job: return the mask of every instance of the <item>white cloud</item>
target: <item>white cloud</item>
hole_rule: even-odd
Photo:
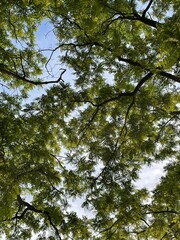
[[[139,178],[134,184],[138,189],[145,188],[146,188],[150,191],[152,191],[158,183],[159,183],[160,179],[164,174],[163,168],[166,166],[169,161],[165,160],[167,161],[156,163],[154,163],[150,166],[146,166],[148,165],[143,166],[140,172],[139,177]]]

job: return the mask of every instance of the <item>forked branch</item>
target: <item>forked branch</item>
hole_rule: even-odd
[[[35,85],[44,85],[58,83],[61,81],[63,81],[62,77],[63,75],[66,71],[66,69],[61,69],[59,70],[63,70],[62,71],[59,78],[57,80],[47,81],[36,81],[30,80],[24,76],[23,76],[20,74],[16,72],[12,71],[6,66],[4,64],[0,64],[0,73],[5,74],[18,80],[22,80],[21,81]]]
[[[24,211],[20,214],[22,215],[18,215],[19,209],[18,211],[15,215],[11,220],[22,219],[26,213],[28,211],[32,211],[38,213],[44,214],[47,218],[50,224],[53,228],[54,229],[56,234],[60,240],[61,240],[61,237],[57,228],[53,222],[51,218],[50,213],[47,211],[41,210],[36,208],[32,205],[22,199],[20,195],[17,195],[17,200],[19,204],[19,206],[23,206],[25,207]]]

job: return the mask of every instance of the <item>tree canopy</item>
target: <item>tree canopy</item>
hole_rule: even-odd
[[[7,1],[1,0],[0,5],[1,20],[0,31],[0,78],[1,82],[0,111],[0,232],[7,239],[73,239],[116,240],[155,239],[162,240],[180,239],[180,172],[179,137],[180,101],[179,89],[180,77],[179,73],[180,45],[180,2],[175,0],[110,0],[53,0],[31,0]],[[168,161],[164,175],[153,191],[136,188],[135,183],[139,177],[139,172],[143,166]],[[37,45],[36,37],[38,28],[43,21],[50,22],[57,43],[54,48],[45,49]],[[72,199],[81,199],[83,207],[90,213],[85,216],[80,217],[70,205]],[[37,98],[26,103],[27,97],[40,87],[45,88],[44,93]],[[60,66],[55,77],[47,67],[50,62],[55,67]],[[69,79],[65,80],[66,69],[70,71]],[[44,70],[49,74],[49,79],[45,79]],[[52,61],[54,54],[59,55]],[[12,94],[12,90],[16,90],[17,94]]]

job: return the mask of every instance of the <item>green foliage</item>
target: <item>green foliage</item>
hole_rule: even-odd
[[[2,20],[0,28],[0,78],[1,82],[0,111],[0,231],[8,239],[76,239],[115,239],[179,239],[180,235],[179,217],[180,203],[179,134],[179,68],[179,1],[134,1],[82,0],[42,1],[36,0],[22,1],[0,1],[0,11]],[[138,180],[140,171],[143,166],[168,161],[164,175],[154,190],[136,188],[134,183]],[[46,59],[45,49],[38,49],[36,42],[36,34],[38,27],[43,20],[50,21],[58,44],[55,49],[48,49],[50,56]],[[59,64],[72,72],[71,79],[67,84],[63,78],[66,70],[62,70],[58,79],[54,81],[44,81],[44,70],[48,70],[48,65],[57,51],[61,52],[53,62],[54,67]],[[34,86],[55,83],[47,87],[43,94],[26,104],[27,95]],[[72,200],[83,203],[76,209],[71,209]],[[86,209],[88,216],[80,216],[75,211]],[[17,89],[20,95],[12,95],[12,89]]]

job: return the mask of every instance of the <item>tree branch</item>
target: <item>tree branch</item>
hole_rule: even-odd
[[[36,209],[35,207],[28,203],[23,200],[20,195],[17,195],[17,200],[19,203],[19,204],[27,207],[27,209],[38,213],[44,213],[44,211]]]
[[[112,162],[114,160],[115,160],[117,154],[117,150],[121,147],[123,143],[119,146],[118,147],[119,138],[120,137],[118,137],[115,143],[113,152],[112,153],[110,157],[106,163],[107,164],[103,167],[102,171],[98,174],[98,176],[93,179],[93,183],[92,181],[90,188],[91,187],[92,190],[96,182],[104,173],[107,169],[111,161]],[[120,136],[122,134],[122,130],[121,132]]]
[[[22,211],[21,215],[18,215],[18,211],[15,216],[11,218],[11,220],[20,219],[22,219],[26,213],[29,209],[28,207],[26,208],[25,208],[23,212]]]
[[[177,115],[172,114],[173,116],[164,123],[160,129],[156,138],[156,142],[158,142],[161,136],[161,133],[165,127],[166,127],[168,123],[172,121],[175,117]]]
[[[57,228],[53,222],[52,221],[51,216],[50,218],[50,213],[48,211],[44,211],[44,213],[47,217],[51,226],[53,227],[56,233],[56,234],[60,240],[61,240],[61,237]]]
[[[153,0],[150,0],[149,3],[143,12],[142,17],[144,18],[147,12],[151,6],[153,2]]]
[[[39,81],[33,81],[28,79],[24,76],[22,76],[19,74],[14,72],[7,68],[8,67],[3,64],[0,64],[0,72],[7,75],[12,77],[18,80],[22,80],[21,81],[29,83],[35,85],[43,85],[57,83],[64,80],[62,78],[63,75],[66,71],[66,69],[61,69],[62,71],[59,78],[57,80],[51,81],[47,81],[43,82]]]
[[[116,15],[120,14],[118,15],[120,16],[116,19],[126,20],[126,19],[128,20],[139,21],[145,24],[154,28],[157,28],[158,23],[159,24],[161,24],[156,21],[145,17],[146,12],[147,12],[150,7],[152,3],[148,4],[148,7],[144,14],[141,16],[139,15],[135,9],[134,8],[132,13],[128,13],[128,14],[121,11],[113,8],[106,4],[104,4],[102,5],[110,9],[115,12]]]
[[[154,75],[152,74],[154,73],[150,72],[142,78],[135,88],[133,92],[133,95],[137,95],[136,94],[144,83],[148,80]]]
[[[170,79],[176,82],[180,83],[180,77],[173,75],[164,71],[160,71],[159,75],[160,73],[160,75]]]
[[[150,72],[144,76],[139,82],[136,86],[135,89],[131,92],[122,92],[120,93],[116,96],[108,99],[98,104],[94,104],[94,105],[99,107],[103,105],[112,101],[117,100],[124,96],[128,96],[132,97],[136,95],[138,91],[145,82],[150,79],[153,75],[153,74],[154,73]]]
[[[178,214],[179,212],[172,210],[163,210],[161,211],[152,211],[144,213],[146,214],[156,214],[169,213]]]
[[[145,219],[141,218],[139,219],[144,222],[149,228],[150,226]]]
[[[96,106],[96,109],[93,114],[89,121],[88,122],[81,131],[82,134],[81,135],[79,140],[77,144],[77,148],[78,147],[81,141],[87,130],[95,118],[99,111],[102,106],[110,102],[115,101],[119,99],[124,96],[128,96],[133,97],[133,99],[131,103],[128,107],[125,117],[125,120],[122,129],[121,134],[122,136],[122,133],[126,127],[126,125],[129,113],[131,109],[135,102],[135,97],[137,93],[143,84],[153,76],[153,73],[149,72],[141,79],[132,92],[122,92],[120,93],[116,96],[108,99],[98,104],[96,104],[90,101],[83,100],[80,102],[91,103],[95,108]],[[123,134],[126,135],[126,134],[127,133]]]
[[[157,29],[157,26],[162,24],[156,21],[145,17],[146,16],[140,16],[135,10],[134,14],[135,18],[131,20],[137,20],[147,25]]]
[[[168,225],[169,230],[172,230],[173,226],[177,224],[177,222],[172,222],[172,223]],[[166,231],[165,233],[160,240],[163,240],[167,235],[168,237],[169,231]]]
[[[180,110],[178,111],[171,111],[170,114],[175,115],[180,115]]]
[[[110,230],[118,223],[119,219],[117,219],[111,226],[105,229],[100,231],[100,233],[105,232]]]
[[[139,67],[145,70],[150,71],[150,69],[143,66],[139,63],[130,59],[125,58],[121,57],[118,57],[118,60],[129,64],[133,66]],[[180,77],[174,75],[166,72],[164,71],[160,71],[156,74],[158,74],[162,76],[170,79],[176,82],[180,83]],[[158,71],[158,68],[157,69]]]
[[[119,56],[117,56],[117,59],[121,62],[127,63],[133,66],[138,67],[144,70],[152,72],[150,68],[144,66],[138,62],[131,59],[126,58]],[[170,73],[168,73],[164,71],[160,71],[155,74],[160,74],[158,75],[165,77],[174,81],[180,83],[180,77],[178,76],[176,76]],[[109,46],[108,48],[102,44],[97,42],[93,42],[92,44],[96,46],[98,46],[109,51],[110,52],[112,52],[112,50]],[[159,68],[155,69],[158,70],[158,69]]]
[[[2,83],[0,83],[1,86],[6,88],[9,89],[11,89],[9,87]]]
[[[99,106],[93,105],[96,106],[96,109],[91,117],[84,127],[81,131],[81,134],[77,144],[76,147],[78,147],[81,141],[85,135],[87,130],[90,126],[94,120],[99,111]]]
[[[19,216],[18,217],[16,213],[15,217],[12,218],[12,220],[17,218],[21,219],[25,214],[28,210],[39,213],[41,213],[47,216],[48,220],[50,224],[54,229],[56,233],[56,234],[60,240],[61,240],[61,237],[57,228],[54,223],[53,223],[49,212],[48,211],[40,210],[36,208],[27,202],[22,199],[20,195],[17,195],[17,201],[18,201],[20,205],[22,205],[26,207],[22,214]]]

